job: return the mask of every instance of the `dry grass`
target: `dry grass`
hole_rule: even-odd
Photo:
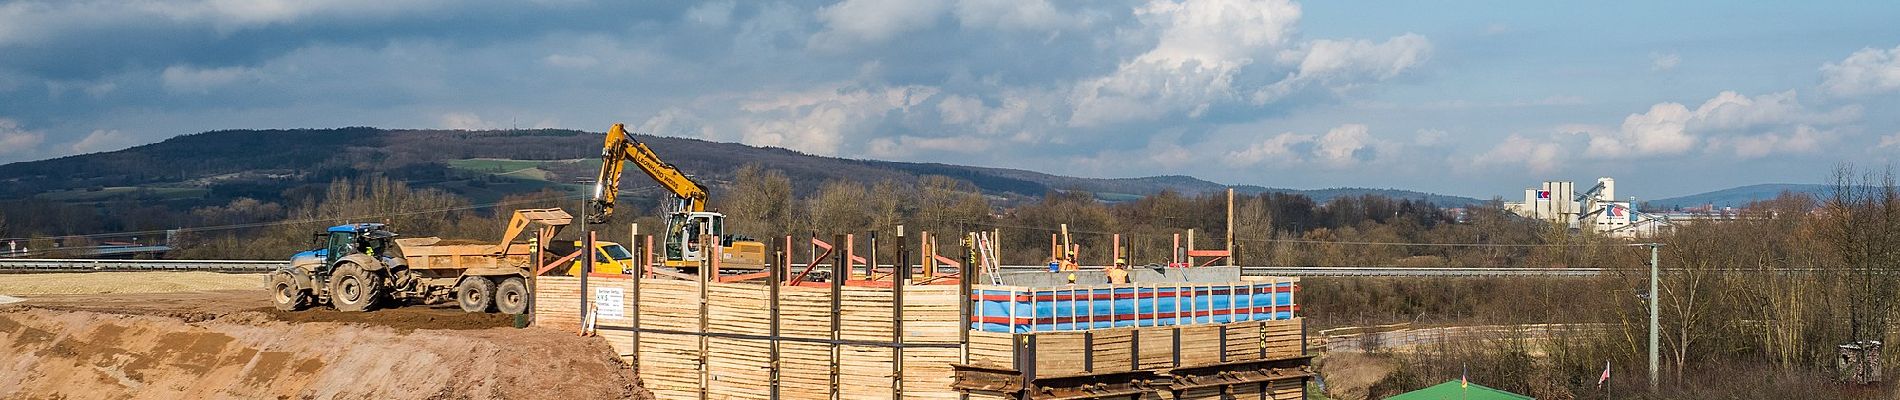
[[[0,274],[0,294],[19,296],[59,294],[171,293],[217,290],[242,290],[261,289],[265,286],[263,274],[232,274],[208,272],[91,272],[82,273]]]

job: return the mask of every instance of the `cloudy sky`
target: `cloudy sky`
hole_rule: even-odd
[[[1574,2],[1467,2],[1454,7],[1413,2],[923,0],[815,2],[725,1],[630,5],[582,0],[499,1],[277,0],[17,0],[0,3],[0,163],[119,149],[210,129],[362,126],[473,129],[552,127],[598,131],[622,121],[645,133],[775,146],[832,156],[1022,168],[1067,175],[1109,177],[1186,174],[1220,182],[1298,188],[1393,187],[1471,196],[1512,195],[1539,180],[1618,177],[1622,194],[1659,198],[1753,183],[1824,181],[1839,162],[1882,167],[1900,156],[1900,3]]]

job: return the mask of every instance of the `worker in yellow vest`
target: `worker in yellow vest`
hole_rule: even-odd
[[[1104,271],[1110,284],[1123,284],[1128,283],[1128,278],[1129,272],[1125,259],[1116,258],[1114,265]]]

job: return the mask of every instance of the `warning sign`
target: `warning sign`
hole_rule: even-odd
[[[596,317],[599,319],[624,319],[624,292],[623,288],[601,287],[603,288],[595,288],[594,295],[594,304]]]

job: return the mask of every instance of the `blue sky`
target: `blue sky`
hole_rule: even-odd
[[[1128,1],[952,0],[664,3],[648,5],[578,0],[504,1],[230,0],[28,1],[0,4],[0,163],[126,148],[208,129],[360,126],[471,129],[550,127],[599,131],[623,121],[646,133],[784,147],[821,155],[1021,168],[1067,175],[1109,177],[1186,174],[1220,182],[1294,188],[1391,187],[1469,196],[1512,195],[1540,180],[1617,177],[1623,194],[1659,198],[1755,183],[1825,181],[1837,163],[1887,166],[1900,151],[1900,55],[1900,3],[1642,2],[1556,4],[1495,1],[1448,5],[1412,2],[1191,0]]]

